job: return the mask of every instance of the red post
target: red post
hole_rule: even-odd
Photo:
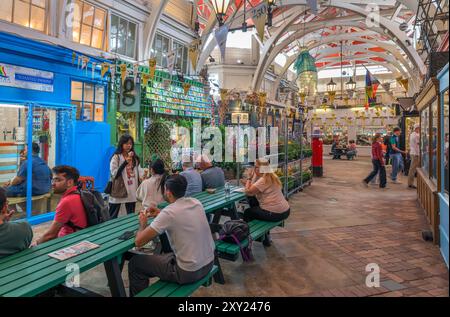
[[[313,176],[316,177],[322,177],[323,175],[323,142],[319,136],[314,136],[313,134],[312,143],[312,158]]]

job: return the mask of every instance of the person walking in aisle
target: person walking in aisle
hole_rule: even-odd
[[[400,140],[401,130],[399,127],[395,127],[397,128],[394,128],[392,137],[390,139],[390,146],[391,146],[389,155],[392,160],[392,169],[391,178],[393,183],[396,184],[401,184],[401,182],[397,180],[397,176],[399,172],[403,167],[403,159],[402,154],[406,155],[406,152],[402,150],[399,148],[400,144]]]
[[[127,214],[134,213],[137,199],[136,194],[140,179],[140,176],[144,176],[144,172],[140,165],[139,157],[134,153],[134,140],[130,135],[126,134],[121,136],[116,150],[110,161],[110,174],[114,178],[121,173],[127,192],[127,196],[123,198],[113,197],[110,195],[109,199],[110,213],[111,218],[117,218],[119,213],[121,204],[125,203]]]
[[[380,185],[379,183],[380,188],[386,188],[386,176],[385,163],[382,150],[381,143],[383,139],[380,133],[376,133],[374,137],[372,145],[372,159],[373,169],[371,173],[363,180],[364,186],[368,186],[369,182],[379,173]]]
[[[418,124],[414,125],[414,131],[411,133],[410,138],[410,149],[409,153],[411,158],[411,164],[408,175],[408,187],[411,188],[417,188],[414,184],[414,180],[417,167],[419,167],[420,161],[419,162],[420,140],[420,126],[421,125]]]

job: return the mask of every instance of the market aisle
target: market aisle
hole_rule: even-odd
[[[448,296],[448,272],[441,257],[438,247],[421,239],[421,230],[427,228],[423,213],[416,201],[416,191],[407,189],[405,176],[403,185],[388,184],[389,190],[381,190],[376,187],[365,188],[361,183],[362,178],[369,173],[371,165],[369,158],[359,158],[354,161],[337,161],[324,159],[324,178],[315,178],[313,184],[302,192],[291,197],[292,213],[285,228],[273,233],[273,246],[265,250],[259,242],[254,244],[255,263],[249,263],[222,261],[227,285],[215,285],[195,292],[196,296],[372,296]],[[368,263],[377,263],[381,270],[381,288],[369,288],[365,286],[366,275],[365,268]]]
[[[193,296],[379,296],[448,296],[448,273],[437,247],[421,239],[421,230],[427,227],[422,211],[417,204],[415,191],[406,188],[406,178],[403,185],[388,184],[389,189],[383,191],[375,187],[365,188],[360,181],[369,171],[371,166],[368,158],[359,158],[354,161],[324,159],[324,178],[314,178],[313,184],[302,192],[291,197],[292,212],[285,227],[272,232],[273,246],[266,249],[259,243],[254,243],[253,252],[256,260],[252,263],[221,261],[226,281],[225,285],[213,284],[210,288],[200,288]],[[99,266],[81,275],[81,286],[109,296],[104,268]],[[369,288],[365,286],[366,275],[365,268],[368,263],[377,263],[381,269],[381,288]],[[36,239],[47,225],[42,225],[34,228]],[[128,287],[127,267],[123,273],[124,282]]]

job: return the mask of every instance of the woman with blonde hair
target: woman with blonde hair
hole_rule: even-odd
[[[287,219],[290,213],[290,208],[289,204],[284,197],[282,191],[282,185],[277,175],[273,172],[267,159],[257,159],[254,170],[254,175],[249,175],[249,179],[246,181],[245,190],[246,195],[251,197],[254,196],[259,204],[244,211],[244,220],[248,222],[255,219],[267,221],[279,221]],[[268,234],[263,241],[264,245],[270,245],[270,236]],[[252,183],[252,179],[255,174],[258,178],[256,182]]]

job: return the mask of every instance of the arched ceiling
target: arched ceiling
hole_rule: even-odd
[[[265,72],[279,54],[283,54],[288,58],[283,68],[283,73],[289,68],[295,58],[299,46],[320,47],[321,51],[335,48],[340,46],[340,40],[347,46],[352,46],[351,54],[343,54],[342,59],[343,65],[347,65],[351,60],[362,63],[381,64],[390,64],[395,73],[410,77],[416,81],[420,80],[419,75],[425,75],[426,67],[413,46],[413,29],[418,1],[412,0],[373,0],[369,1],[353,0],[328,0],[318,1],[319,5],[317,14],[313,14],[308,6],[306,0],[278,0],[274,11],[273,26],[266,29],[264,42],[261,47],[262,52],[252,85],[254,90],[259,90]],[[197,0],[197,10],[202,31],[201,36],[204,43],[215,27],[217,22],[208,0]],[[234,0],[228,9],[226,23],[232,28],[238,28],[243,22],[244,0]],[[214,41],[210,41],[209,45],[202,47],[197,70],[201,68],[209,55],[216,45]],[[324,64],[326,56],[318,54],[317,66],[323,69],[340,66],[340,57],[332,63]],[[378,25],[373,25],[371,7],[364,4],[369,2],[377,5],[379,15],[377,15]],[[245,1],[247,10],[257,5],[264,0]],[[247,23],[252,26],[252,20],[247,17]],[[359,59],[353,56],[361,55]],[[418,87],[416,82],[413,87]]]

